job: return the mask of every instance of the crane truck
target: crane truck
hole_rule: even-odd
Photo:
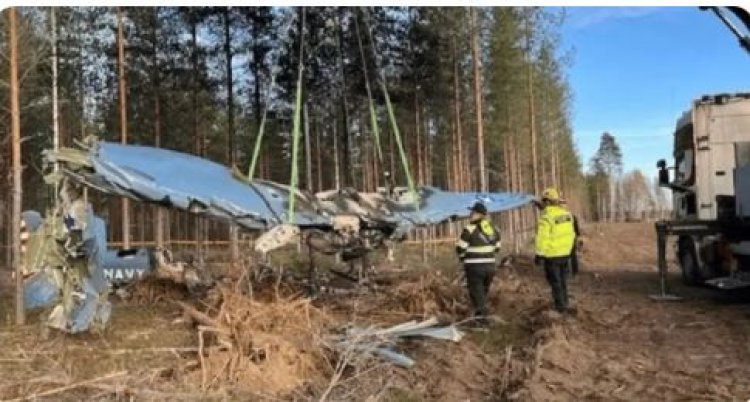
[[[678,120],[675,128],[673,149],[674,165],[668,167],[666,160],[659,160],[657,164],[659,184],[672,190],[673,219],[656,222],[658,260],[661,294],[658,298],[671,298],[666,292],[666,258],[667,240],[671,235],[675,241],[676,259],[680,267],[683,282],[689,285],[708,285],[723,289],[750,288],[750,93],[705,95],[694,101],[689,109]],[[738,39],[741,47],[750,52],[750,35],[742,33],[729,16],[730,15],[750,32],[750,13],[739,7],[725,7],[726,11],[719,7],[700,7],[713,11]]]
[[[707,284],[722,288],[733,288],[750,286],[750,93],[705,95],[694,101],[690,110],[686,111],[677,122],[674,134],[674,166],[668,168],[665,160],[660,160],[657,164],[660,185],[672,190],[673,216],[671,220],[658,222],[656,226],[659,244],[659,263],[662,270],[667,235],[675,236],[675,248],[684,283],[692,285]],[[675,173],[670,177],[670,170]]]

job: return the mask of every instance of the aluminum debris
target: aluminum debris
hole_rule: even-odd
[[[334,343],[338,349],[359,351],[371,354],[389,361],[398,366],[409,368],[414,365],[415,361],[406,355],[398,352],[393,348],[400,339],[414,337],[422,337],[459,342],[465,334],[457,329],[455,325],[439,326],[436,318],[432,318],[419,322],[414,320],[386,328],[378,328],[374,327],[362,328],[356,327],[348,329],[344,335],[332,338]]]
[[[301,228],[328,228],[332,230],[341,216],[356,216],[362,222],[360,229],[374,229],[384,232],[390,239],[400,239],[414,226],[435,224],[457,217],[468,216],[468,207],[477,201],[483,201],[489,212],[498,212],[525,206],[533,199],[529,195],[510,193],[447,192],[433,187],[421,187],[417,189],[419,202],[415,203],[413,196],[405,187],[382,188],[373,193],[360,192],[349,188],[321,192],[314,194],[298,190],[293,193],[289,186],[263,180],[248,180],[240,173],[220,164],[192,155],[161,148],[105,142],[93,138],[76,148],[63,148],[58,151],[48,150],[44,152],[45,164],[59,163],[60,175],[82,185],[105,193],[124,196],[132,199],[233,221],[244,228],[252,230],[268,230],[285,222],[289,198],[296,197],[294,217],[288,222]]]

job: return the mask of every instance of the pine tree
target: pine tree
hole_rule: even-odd
[[[596,199],[598,200],[600,217],[606,217],[610,221],[616,220],[616,190],[618,179],[622,172],[622,154],[614,136],[607,132],[601,135],[599,148],[591,160],[591,167],[594,177],[599,179],[595,183]],[[605,202],[603,183],[608,187],[608,195]]]

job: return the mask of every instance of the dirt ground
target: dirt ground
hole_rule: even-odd
[[[553,323],[541,332],[543,339],[537,346],[537,369],[524,384],[524,399],[537,400],[746,400],[750,397],[750,367],[747,363],[750,358],[748,299],[742,295],[716,293],[708,289],[682,287],[675,267],[671,267],[670,283],[672,291],[685,299],[675,302],[654,302],[646,296],[656,291],[655,258],[655,237],[652,224],[632,224],[601,225],[585,227],[587,238],[583,259],[586,264],[581,275],[572,282],[574,302],[578,309],[577,317]]]
[[[0,398],[8,399],[38,396],[40,400],[303,400],[419,401],[508,400],[533,401],[614,400],[747,400],[750,396],[750,317],[746,297],[680,286],[678,273],[672,266],[669,281],[672,291],[684,298],[676,302],[654,302],[647,296],[656,291],[655,237],[652,223],[585,225],[582,272],[569,284],[577,315],[563,318],[549,311],[549,291],[540,269],[533,267],[528,257],[520,257],[501,271],[492,291],[491,303],[500,322],[488,332],[471,331],[459,344],[433,340],[413,340],[396,346],[418,363],[411,369],[399,368],[375,358],[363,358],[340,365],[346,356],[326,348],[318,339],[351,324],[383,326],[434,315],[445,323],[460,321],[468,314],[465,289],[456,278],[455,260],[448,245],[429,251],[424,263],[419,245],[399,249],[396,264],[380,263],[378,290],[353,295],[325,294],[308,304],[293,287],[271,283],[266,293],[254,295],[246,308],[260,314],[251,319],[233,312],[226,300],[218,309],[172,289],[147,287],[133,301],[115,303],[110,327],[103,333],[70,336],[44,330],[36,314],[30,317],[31,324],[19,330],[9,325],[10,298],[0,301],[0,319],[6,321],[0,329]],[[199,355],[197,331],[174,300],[185,301],[231,328],[248,332],[256,346],[264,344],[264,359],[234,359],[214,345],[206,345]],[[294,370],[280,374],[269,369],[281,359]],[[304,258],[286,256],[282,264],[289,267],[303,263]],[[206,374],[204,368],[216,362],[216,369]],[[313,362],[302,370],[300,362]],[[242,371],[242,364],[254,369]],[[293,312],[283,306],[293,304]]]

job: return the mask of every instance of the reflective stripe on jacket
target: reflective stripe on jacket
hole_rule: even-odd
[[[496,254],[500,248],[500,234],[498,229],[487,219],[482,219],[471,223],[465,227],[456,243],[456,251],[459,257],[464,264],[495,264],[495,258]]]
[[[574,244],[575,233],[572,213],[557,205],[548,205],[542,211],[539,217],[537,225],[536,244],[536,254],[540,256],[549,258],[558,257],[566,257],[570,255]]]

